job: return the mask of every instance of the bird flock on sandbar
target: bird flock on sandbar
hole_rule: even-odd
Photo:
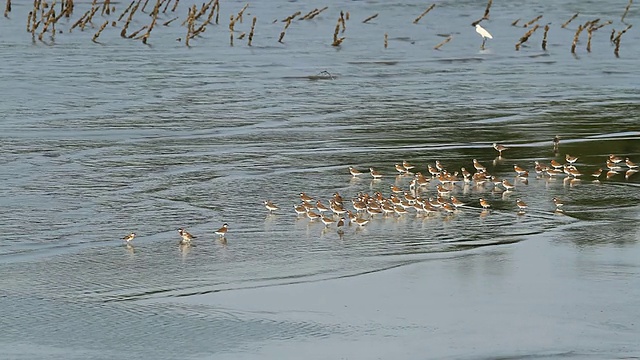
[[[416,166],[404,160],[394,165],[396,177],[410,179],[406,189],[393,184],[389,185],[390,194],[386,196],[379,190],[371,194],[362,192],[347,201],[337,191],[326,201],[309,195],[305,192],[299,192],[300,201],[292,206],[297,218],[306,218],[311,222],[321,222],[325,229],[334,228],[341,237],[344,233],[345,226],[355,226],[358,230],[378,218],[401,217],[412,214],[416,217],[426,217],[439,216],[450,217],[464,210],[480,210],[482,216],[486,216],[493,208],[489,200],[483,197],[472,199],[461,199],[455,195],[466,186],[473,186],[476,190],[502,193],[503,198],[517,191],[518,184],[527,185],[530,171],[514,163],[515,180],[501,179],[489,173],[486,166],[482,165],[476,158],[472,160],[473,173],[463,167],[453,172],[447,170],[439,160],[426,165],[426,173],[416,170]],[[640,170],[638,165],[629,159],[611,154],[605,159],[604,165],[586,176],[576,166],[578,157],[566,153],[562,164],[553,158],[548,165],[534,160],[533,169],[537,177],[544,178],[562,177],[571,185],[581,182],[583,178],[589,177],[597,183],[602,178],[610,179],[622,172],[627,180]],[[367,176],[371,178],[372,183],[378,183],[385,177],[391,176],[371,167],[366,171],[349,166],[348,171],[352,179],[356,180]],[[183,228],[179,228],[180,246],[190,246],[196,237]],[[549,203],[553,212],[563,214],[565,202],[554,196]],[[524,215],[529,205],[517,196],[514,203],[518,215]],[[263,204],[270,215],[283,210],[271,200],[264,200]],[[215,233],[226,245],[226,236],[229,226],[225,222]],[[510,147],[493,142],[492,146],[498,153],[496,160],[502,159],[502,154]],[[136,237],[136,233],[130,233],[121,239],[128,245]],[[558,154],[560,139],[556,136],[553,140],[553,151]]]

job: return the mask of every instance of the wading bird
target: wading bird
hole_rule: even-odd
[[[487,38],[491,39],[493,38],[491,34],[479,24],[475,24],[475,28],[477,33],[482,36],[483,40],[481,47],[481,50],[484,50],[485,46],[485,43]]]

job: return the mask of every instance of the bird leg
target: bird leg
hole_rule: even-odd
[[[481,50],[485,50],[486,37],[485,39],[483,36],[483,41],[481,46]]]

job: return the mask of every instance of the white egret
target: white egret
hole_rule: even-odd
[[[492,36],[487,30],[480,26],[480,24],[475,24],[475,29],[478,34],[482,36],[483,40],[481,47],[482,50],[484,50],[485,43],[487,38],[491,39],[493,38]]]

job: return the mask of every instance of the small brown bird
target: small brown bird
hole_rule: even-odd
[[[502,186],[506,189],[504,190],[510,191],[514,189],[515,187],[515,185],[514,185],[507,180],[508,179],[503,179],[502,182]]]
[[[476,171],[480,172],[484,172],[486,171],[486,167],[482,165],[475,159],[473,159],[473,165],[476,170]]]
[[[360,218],[356,218],[355,221],[355,223],[361,227],[364,226],[369,223],[369,220],[367,219]]]
[[[570,164],[571,164],[575,163],[578,159],[578,157],[572,156],[568,154],[565,155],[565,160]]]
[[[519,198],[516,199],[516,204],[520,211],[524,211],[528,206],[526,203]]]
[[[265,199],[264,204],[267,210],[269,210],[270,213],[274,213],[272,212],[279,209],[279,207],[270,201]]]
[[[179,227],[178,232],[182,239],[181,242],[181,244],[190,244],[192,240],[193,239],[197,237],[195,236],[194,236],[182,228],[180,228]]]
[[[499,156],[502,156],[502,152],[508,149],[508,148],[500,144],[494,143],[493,144],[493,148],[497,151],[499,152]]]
[[[222,227],[215,231],[215,234],[219,235],[220,237],[224,237],[226,234],[228,230],[228,224],[226,223],[225,222],[222,226]]]
[[[406,170],[408,173],[411,169],[415,168],[415,166],[411,164],[404,160],[403,160],[402,164],[403,166]]]
[[[370,168],[370,172],[371,176],[375,179],[379,179],[382,178],[382,174],[381,173],[377,171],[372,168]]]
[[[555,206],[558,211],[564,204],[562,201],[555,197],[554,196],[552,200]]]
[[[362,172],[358,170],[351,166],[349,166],[349,170],[350,174],[354,177],[356,177],[362,174]]]
[[[128,243],[134,239],[136,235],[135,233],[131,233],[122,238],[122,240],[123,240]]]
[[[484,198],[480,198],[479,200],[480,204],[481,205],[483,209],[487,209],[491,207],[490,203],[486,200]]]
[[[309,203],[313,201],[313,198],[309,196],[303,192],[302,192],[299,194],[302,201],[306,203]]]
[[[636,169],[640,166],[634,163],[627,157],[625,160],[625,162],[626,164],[629,169]]]

